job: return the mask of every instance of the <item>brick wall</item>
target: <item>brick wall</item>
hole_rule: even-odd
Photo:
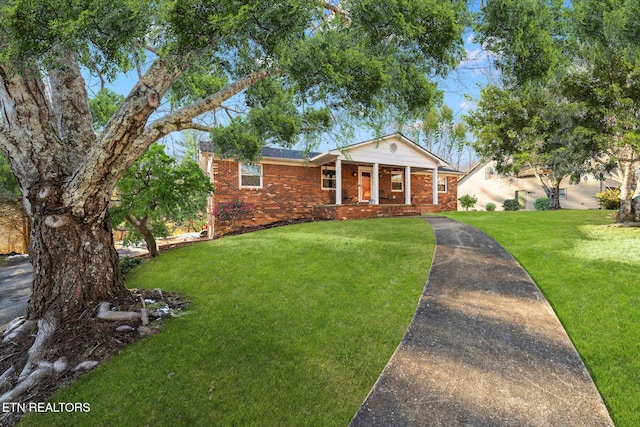
[[[262,164],[263,184],[262,188],[240,188],[238,163],[234,161],[215,161],[214,166],[214,203],[228,203],[238,198],[247,204],[253,205],[254,211],[235,224],[239,227],[248,227],[289,220],[312,219],[313,205],[333,203],[334,191],[321,189],[320,168],[314,167]],[[220,235],[232,231],[230,224],[223,222],[215,222],[215,234]]]
[[[323,217],[322,211],[317,205],[331,205],[335,203],[335,190],[321,190],[321,167],[268,164],[262,164],[263,186],[259,188],[240,188],[239,165],[236,161],[216,160],[213,164],[214,203],[209,205],[209,210],[213,210],[214,204],[231,202],[238,198],[247,204],[253,205],[254,211],[235,223],[238,228],[264,225],[282,221],[310,220]],[[432,174],[411,174],[412,204],[422,206],[414,207],[401,206],[397,208],[388,207],[384,211],[373,206],[362,206],[358,209],[343,208],[326,217],[350,215],[351,218],[363,218],[377,216],[414,215],[433,211],[457,209],[457,178],[448,176],[448,193],[439,193],[439,206],[432,205]],[[358,166],[354,164],[343,164],[342,177],[343,205],[358,203]],[[382,196],[380,200],[380,205],[404,205],[404,191],[398,192],[391,191],[391,173],[399,168],[381,167],[379,185]],[[215,235],[219,236],[233,231],[228,222],[216,221],[214,227]]]

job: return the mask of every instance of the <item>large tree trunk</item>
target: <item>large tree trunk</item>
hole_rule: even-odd
[[[34,271],[32,294],[27,307],[27,319],[37,319],[49,312],[56,313],[56,317],[64,317],[85,308],[89,303],[124,294],[126,290],[119,266],[119,258],[114,246],[109,219],[105,211],[104,217],[89,221],[85,219],[69,216],[54,218],[37,216],[33,218],[34,225],[31,237],[30,253]]]
[[[120,295],[126,292],[123,278],[120,272],[118,255],[114,246],[111,225],[106,205],[97,215],[75,216],[61,208],[52,213],[51,206],[46,203],[47,197],[42,198],[42,189],[31,203],[33,224],[29,251],[34,270],[34,279],[31,296],[27,308],[27,318],[36,320],[48,314],[60,318],[83,309],[91,302]]]
[[[28,318],[34,319],[52,316],[55,321],[86,306],[90,302],[122,293],[125,289],[119,267],[107,211],[109,197],[120,177],[153,143],[172,132],[197,127],[191,120],[212,110],[256,82],[277,74],[280,70],[263,70],[251,73],[202,100],[168,114],[148,125],[148,120],[158,107],[163,97],[182,72],[196,56],[188,53],[183,57],[159,58],[152,63],[99,135],[93,132],[84,80],[75,53],[60,52],[59,60],[51,63],[45,74],[39,69],[22,69],[20,65],[0,65],[0,147],[7,156],[21,188],[26,211],[32,222],[30,254],[34,268],[34,281],[32,297],[27,308]]]

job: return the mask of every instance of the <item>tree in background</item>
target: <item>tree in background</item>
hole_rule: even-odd
[[[584,125],[583,110],[579,104],[571,103],[565,98],[559,95],[560,88],[549,89],[550,82],[547,86],[530,85],[525,89],[512,88],[508,90],[493,86],[488,86],[482,90],[481,97],[477,110],[469,114],[467,121],[474,130],[477,138],[473,145],[477,152],[487,159],[495,160],[497,173],[506,175],[511,174],[516,175],[524,171],[533,173],[549,200],[550,209],[560,209],[559,187],[563,179],[570,178],[576,183],[588,171],[589,161],[598,151],[591,142],[593,135]]]
[[[203,218],[206,213],[206,197],[214,190],[209,180],[203,173],[196,162],[186,159],[180,162],[166,154],[162,145],[155,144],[130,168],[118,182],[116,192],[118,201],[110,208],[112,224],[117,227],[124,222],[126,226],[125,244],[145,242],[151,257],[159,255],[155,237],[168,235],[167,224],[172,223],[181,225],[195,218]]]
[[[440,105],[439,107],[434,106],[429,109],[422,120],[413,124],[411,132],[416,135],[418,143],[434,154],[444,160],[455,168],[460,170],[464,148],[469,145],[467,139],[467,129],[464,123],[454,121],[454,114],[452,109],[446,105]]]
[[[585,131],[590,135],[584,146],[591,151],[594,142],[598,140],[597,155],[593,157],[595,174],[615,166],[621,183],[619,221],[640,221],[640,187],[637,172],[640,161],[640,115],[637,108],[640,103],[640,27],[636,18],[640,8],[637,1],[625,0],[600,1],[596,0],[576,0],[569,2],[558,0],[488,0],[478,15],[475,28],[479,35],[478,41],[497,54],[497,64],[502,72],[504,89],[522,89],[533,83],[544,86],[547,82],[561,79],[563,89],[562,94],[568,101],[580,104]],[[599,161],[604,161],[605,165],[595,165]]]
[[[456,64],[462,53],[462,35],[467,15],[466,0],[317,1],[159,0],[155,1],[125,0],[58,3],[42,0],[8,0],[0,3],[0,149],[6,154],[19,185],[27,213],[33,224],[29,251],[34,270],[32,295],[27,306],[26,322],[38,325],[37,338],[22,366],[12,367],[19,375],[6,375],[5,382],[15,384],[37,373],[48,340],[65,318],[81,311],[95,301],[127,293],[113,242],[108,205],[119,178],[156,142],[173,133],[189,129],[210,133],[217,155],[232,155],[255,160],[266,141],[290,146],[302,138],[310,148],[322,132],[363,124],[378,129],[388,120],[415,121],[442,95],[428,76],[441,75]],[[83,69],[107,82],[127,70],[139,79],[101,129],[94,128]]]
[[[568,79],[572,89],[571,95],[589,106],[589,112],[601,137],[600,148],[602,159],[609,163],[608,167],[616,167],[617,179],[620,183],[620,206],[617,218],[619,222],[633,221],[640,223],[640,128],[640,26],[637,21],[640,6],[637,1],[613,0],[605,2],[590,0],[575,1],[570,15],[576,43],[575,55],[581,65],[575,68]]]

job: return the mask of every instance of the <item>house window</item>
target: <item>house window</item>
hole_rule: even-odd
[[[329,166],[323,166],[321,172],[322,180],[321,184],[323,189],[336,189],[336,171],[335,167]]]
[[[240,164],[240,187],[254,188],[258,188],[262,187],[262,168],[260,164]]]
[[[394,191],[399,192],[404,191],[404,173],[401,171],[393,171],[391,174],[391,190]]]
[[[438,186],[437,186],[439,194],[440,193],[446,193],[447,191],[447,177],[438,177]]]
[[[558,194],[558,198],[561,199],[566,200],[567,198],[566,192],[566,188],[560,188]]]

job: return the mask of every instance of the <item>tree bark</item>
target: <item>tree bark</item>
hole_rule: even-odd
[[[636,221],[639,214],[637,211],[637,204],[633,204],[633,199],[638,196],[638,192],[640,189],[636,188],[634,193],[633,185],[636,184],[635,168],[638,163],[639,162],[635,159],[634,152],[629,152],[626,157],[618,160],[618,165],[621,177],[620,196],[620,207],[616,221],[620,223],[625,222],[632,222]]]
[[[529,164],[533,172],[536,179],[545,192],[545,193],[549,200],[549,210],[556,210],[561,209],[559,197],[559,188],[562,178],[558,179],[554,177],[556,176],[545,175],[541,172],[534,166],[531,164]],[[549,183],[545,182],[545,177],[548,182]]]
[[[106,205],[98,216],[77,217],[69,213],[69,209],[51,210],[51,205],[47,203],[48,197],[41,198],[45,190],[41,190],[32,203],[33,211],[32,218],[33,224],[29,251],[34,270],[32,294],[27,307],[27,319],[38,319],[47,315],[63,319],[68,315],[84,309],[91,302],[106,299],[126,293],[123,276],[120,272],[118,255],[114,245],[109,215]]]
[[[143,218],[139,220],[128,215],[125,218],[142,236],[144,239],[151,257],[155,257],[159,254],[156,241],[151,231],[146,226],[148,218]]]

